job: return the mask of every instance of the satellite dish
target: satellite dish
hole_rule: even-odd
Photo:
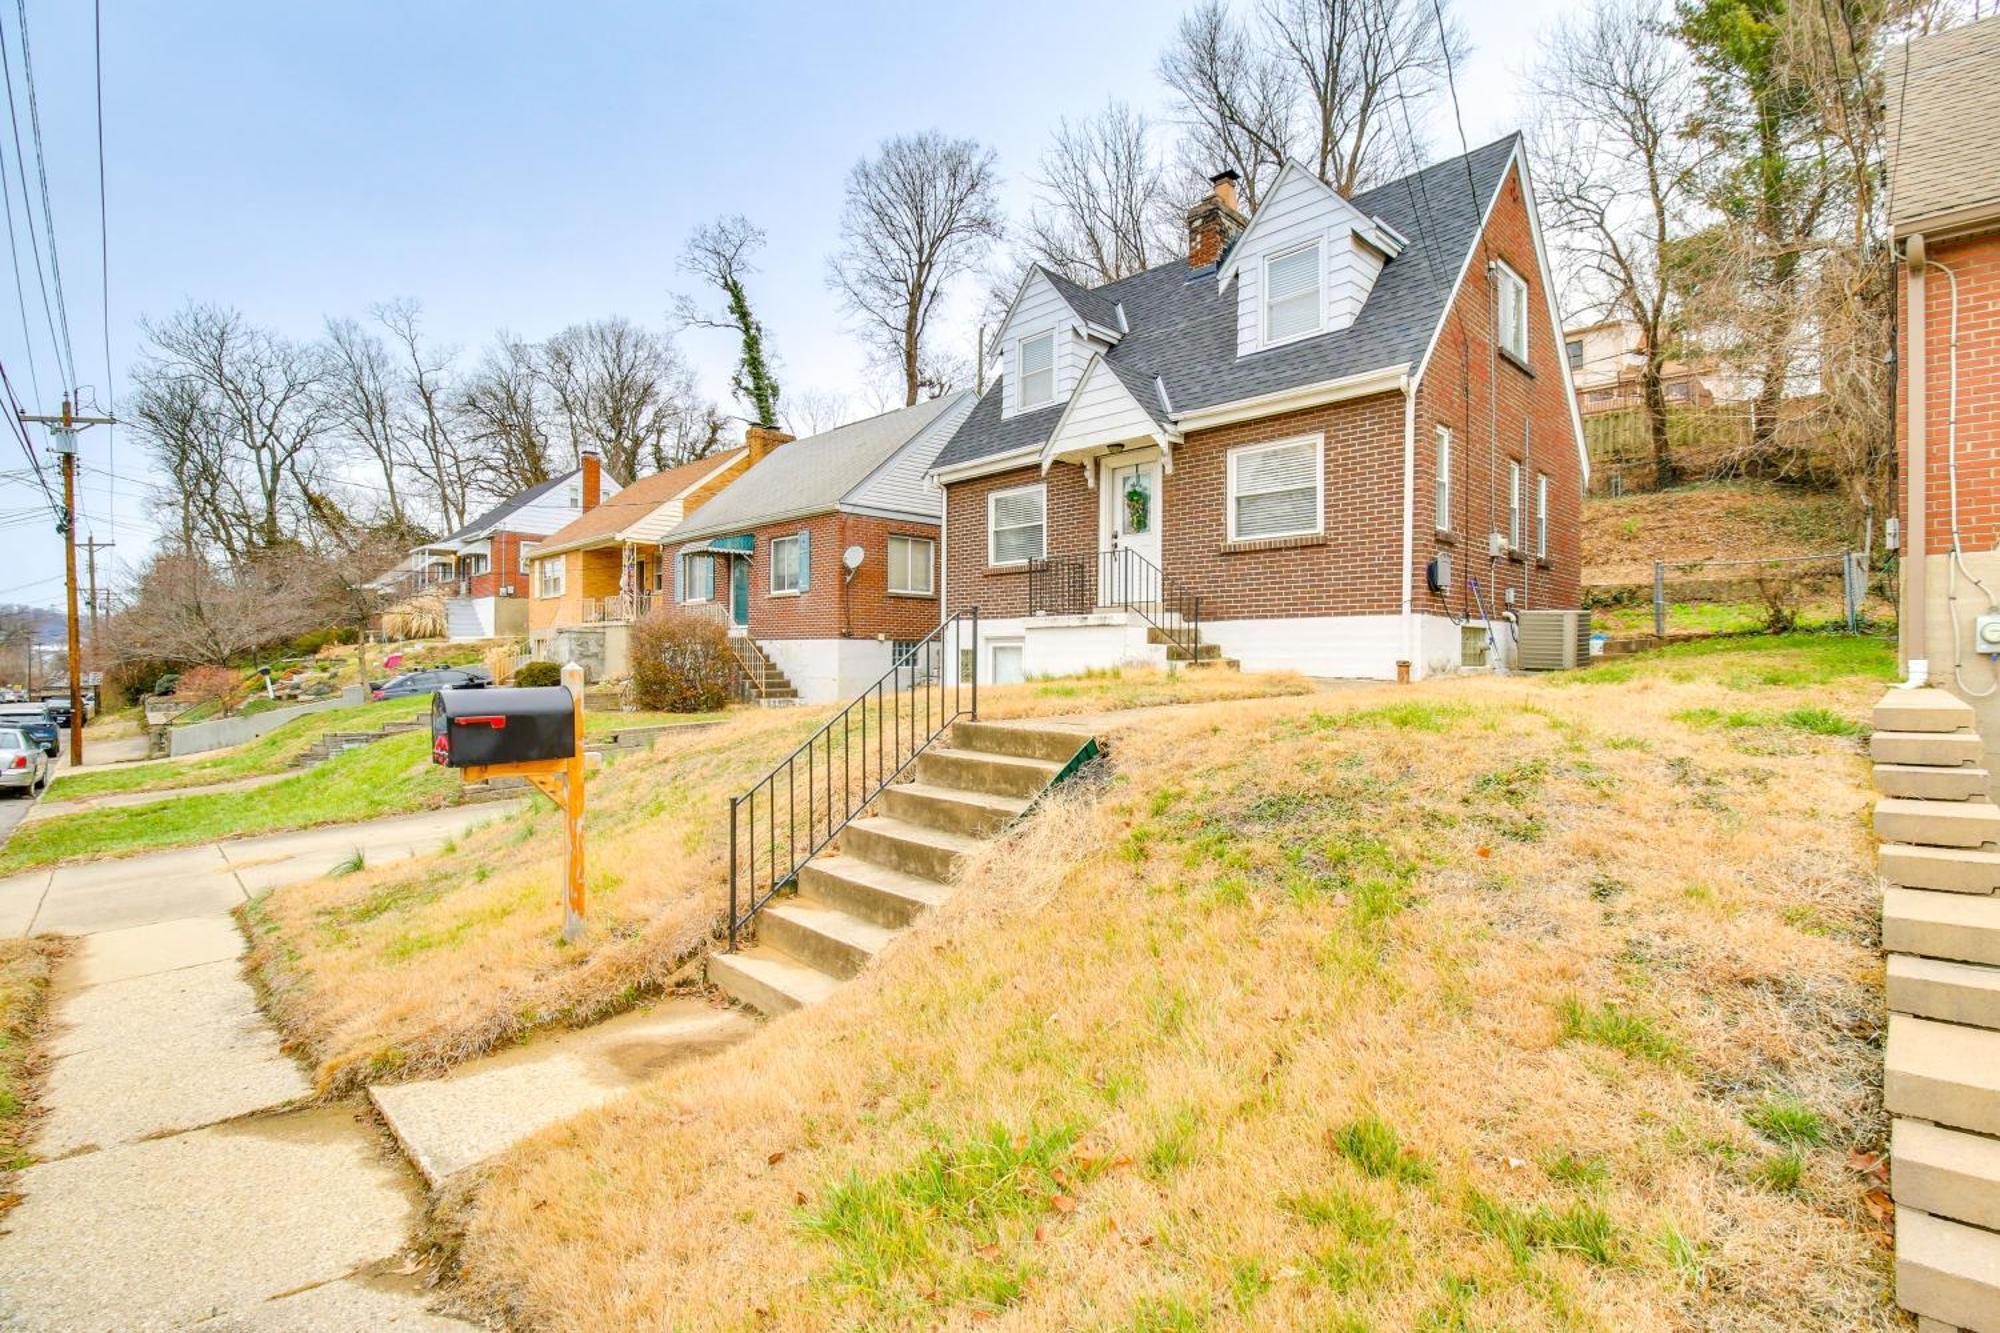
[[[865,550],[859,543],[845,548],[842,555],[842,562],[845,568],[851,572],[858,569],[865,560]]]

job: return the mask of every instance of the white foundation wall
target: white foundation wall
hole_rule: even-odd
[[[759,639],[756,643],[788,677],[803,703],[845,702],[859,695],[888,672],[893,655],[890,642],[870,639]]]
[[[1962,555],[1963,573],[1952,575],[1948,555],[1932,555],[1925,558],[1925,609],[1922,640],[1928,662],[1929,683],[1952,693],[1972,705],[1985,749],[1985,767],[1989,774],[2000,774],[2000,662],[1975,652],[1972,622],[1988,608],[1987,598],[1971,580],[1976,579],[2000,597],[2000,551],[1968,551]],[[1956,632],[1948,596],[1956,584]],[[1954,672],[1955,653],[1959,664]]]
[[[1244,671],[1296,671],[1307,676],[1394,680],[1397,662],[1408,657],[1404,618],[1394,614],[1332,617],[1296,617],[1203,622],[1202,638],[1220,645],[1223,657],[1236,659]],[[1455,644],[1450,659],[1455,670],[1457,657]],[[1421,668],[1413,662],[1413,675]]]

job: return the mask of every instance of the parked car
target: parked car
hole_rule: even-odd
[[[46,788],[50,778],[51,761],[40,744],[23,729],[12,726],[0,726],[0,792],[25,792],[31,796]]]
[[[490,674],[480,668],[434,668],[398,675],[371,691],[371,699],[378,700],[431,695],[443,690],[488,688],[493,684]]]
[[[22,702],[9,704],[0,704],[0,727],[18,729],[29,735],[49,757],[54,758],[60,754],[60,729],[46,705],[39,702]]]

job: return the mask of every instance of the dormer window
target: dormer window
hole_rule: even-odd
[[[1265,309],[1264,313],[1265,345],[1270,346],[1319,333],[1322,328],[1323,309],[1322,288],[1324,273],[1320,242],[1316,240],[1308,244],[1268,258],[1264,270]]]
[[[1055,400],[1054,331],[1022,340],[1019,346],[1021,407],[1025,409],[1047,405]]]

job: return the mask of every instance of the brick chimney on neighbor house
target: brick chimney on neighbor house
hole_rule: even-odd
[[[746,427],[745,441],[748,451],[748,464],[753,467],[776,448],[795,439],[792,435],[773,426],[753,423]]]
[[[581,508],[584,513],[591,510],[600,502],[602,474],[600,453],[595,446],[585,445],[580,452]]]
[[[1210,177],[1213,189],[1209,194],[1186,211],[1189,268],[1197,269],[1216,263],[1230,243],[1248,224],[1248,218],[1240,211],[1238,190],[1239,174],[1231,169]]]

